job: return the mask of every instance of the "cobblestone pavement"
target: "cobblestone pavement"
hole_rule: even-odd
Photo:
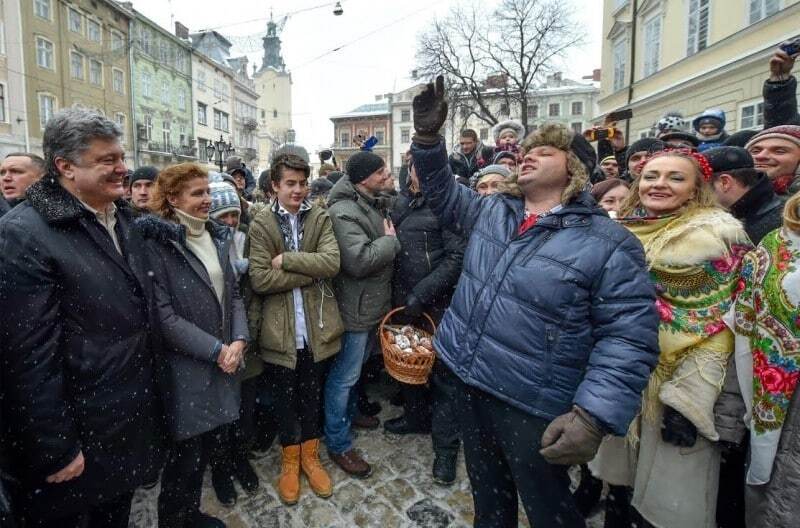
[[[217,501],[210,483],[210,472],[206,473],[201,509],[224,520],[230,528],[329,528],[372,527],[381,528],[414,527],[435,528],[471,526],[473,517],[472,500],[462,452],[459,458],[457,480],[452,487],[441,487],[433,482],[431,475],[433,456],[430,437],[426,435],[412,435],[400,436],[384,433],[382,427],[372,431],[356,431],[355,446],[373,467],[373,474],[366,480],[351,479],[329,460],[325,448],[321,448],[321,458],[324,466],[330,473],[335,485],[333,496],[327,500],[316,497],[303,478],[301,499],[296,506],[286,507],[279,501],[275,487],[280,470],[280,451],[277,442],[266,456],[252,462],[261,480],[260,491],[250,498],[237,486],[239,499],[233,508],[225,508]],[[149,528],[157,526],[156,499],[159,491],[157,487],[149,491],[139,490],[133,500],[130,528]],[[380,399],[383,409],[380,415],[381,423],[400,414],[400,409],[389,404],[384,395]],[[525,514],[520,512],[519,527],[529,527]],[[590,526],[603,526],[599,519],[594,519]]]

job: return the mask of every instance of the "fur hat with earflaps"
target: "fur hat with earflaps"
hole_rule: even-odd
[[[570,181],[562,194],[562,204],[566,204],[584,189],[589,179],[589,173],[593,170],[596,163],[596,154],[593,148],[583,136],[560,124],[551,123],[544,125],[536,131],[528,135],[522,143],[520,153],[523,157],[531,149],[542,146],[550,146],[564,151],[567,156],[567,170]],[[518,197],[523,196],[517,184],[517,173],[513,174],[504,187],[503,192]]]

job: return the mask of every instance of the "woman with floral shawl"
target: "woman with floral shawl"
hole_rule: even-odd
[[[746,506],[748,526],[786,526],[797,522],[796,484],[800,468],[796,458],[798,442],[796,416],[800,409],[793,398],[800,374],[800,273],[798,266],[800,255],[800,194],[795,194],[785,205],[783,227],[766,234],[756,250],[745,257],[741,272],[743,289],[735,305],[733,326],[736,333],[736,370],[747,411],[745,422],[750,431],[750,462],[747,473]]]
[[[621,209],[622,221],[643,243],[651,277],[658,295],[656,302],[660,317],[659,335],[660,355],[658,364],[643,395],[641,415],[632,426],[626,442],[618,438],[608,438],[590,467],[597,476],[616,485],[634,485],[632,503],[647,523],[659,528],[714,528],[720,456],[716,442],[719,437],[714,425],[714,404],[720,392],[728,359],[733,350],[733,335],[721,319],[731,306],[737,293],[739,269],[743,255],[752,247],[740,223],[716,205],[710,186],[711,169],[702,155],[682,150],[672,150],[654,154],[645,161],[640,177],[634,182],[629,197]]]

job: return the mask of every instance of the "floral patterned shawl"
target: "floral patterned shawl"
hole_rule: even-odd
[[[746,338],[747,355],[740,355],[740,341],[737,337],[737,370],[751,380],[752,386],[743,385],[743,394],[748,407],[752,459],[747,478],[750,484],[763,484],[769,481],[780,436],[792,396],[800,378],[800,273],[797,265],[800,260],[800,236],[785,229],[778,229],[766,235],[756,250],[745,257],[741,273],[744,288],[735,305],[734,320],[736,334]]]
[[[620,220],[643,244],[651,279],[656,287],[657,297],[656,305],[660,316],[659,338],[660,352],[658,365],[652,375],[643,399],[643,418],[653,422],[659,407],[659,391],[662,384],[672,379],[678,366],[685,361],[695,360],[702,376],[701,359],[712,359],[724,363],[733,350],[733,336],[724,323],[722,318],[729,310],[740,286],[738,273],[742,258],[752,247],[740,223],[723,210],[711,208],[692,208],[679,214],[660,217],[631,217]],[[718,380],[708,381],[715,385],[721,384]]]

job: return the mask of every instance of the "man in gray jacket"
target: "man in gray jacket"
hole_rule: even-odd
[[[347,473],[365,479],[371,472],[371,467],[353,449],[350,434],[351,423],[356,409],[355,385],[367,356],[369,337],[391,306],[391,282],[394,259],[400,248],[392,222],[388,220],[389,200],[380,193],[393,189],[393,181],[383,159],[372,152],[362,151],[350,157],[346,167],[347,176],[338,181],[329,194],[329,212],[341,253],[341,272],[334,280],[335,291],[345,328],[341,351],[336,357],[326,381],[324,399],[325,425],[325,440],[331,459]]]

